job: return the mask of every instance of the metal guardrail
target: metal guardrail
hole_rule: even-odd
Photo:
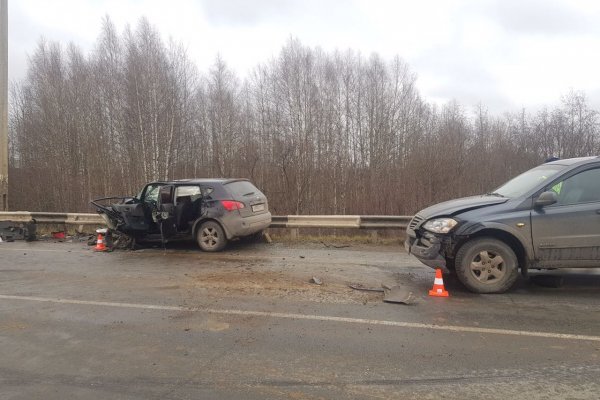
[[[272,216],[271,228],[346,228],[379,230],[382,229],[405,229],[413,216],[369,216],[347,215],[291,215],[287,216]]]
[[[101,216],[99,214],[91,213],[66,213],[44,212],[32,212],[19,211],[15,212],[0,212],[0,221],[29,222],[33,222],[37,224],[62,224],[85,225],[104,225],[105,223]]]
[[[270,227],[275,228],[340,228],[380,230],[389,229],[405,229],[413,216],[378,216],[372,215],[368,216],[348,215],[289,215],[287,216],[273,216]],[[19,211],[17,212],[0,212],[0,221],[29,222],[33,222],[37,224],[60,224],[83,225],[106,225],[100,214],[88,213],[62,213],[40,212],[29,212]]]

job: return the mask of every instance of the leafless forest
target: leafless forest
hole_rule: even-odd
[[[453,102],[437,108],[421,98],[415,85],[416,76],[400,58],[388,61],[374,54],[367,57],[353,51],[325,52],[290,39],[276,57],[259,65],[242,81],[218,57],[207,74],[199,72],[180,44],[163,42],[156,28],[143,18],[135,28],[119,33],[107,17],[94,50],[85,55],[77,46],[42,41],[31,55],[27,78],[11,87],[10,134],[10,201],[12,210],[90,212],[89,200],[103,195],[134,195],[147,180],[199,177],[248,177],[267,194],[273,214],[410,214],[431,203],[454,197],[489,191],[509,177],[543,161],[548,156],[568,157],[600,154],[600,121],[597,111],[590,108],[583,93],[572,92],[559,99],[549,99],[551,107],[532,114],[525,111],[516,114],[490,115],[484,104],[466,106]]]

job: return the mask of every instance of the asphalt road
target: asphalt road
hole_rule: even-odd
[[[320,244],[236,244],[222,254],[206,254],[195,249],[194,245],[96,254],[84,243],[0,243],[0,399],[319,399],[323,398],[516,399],[598,399],[600,395],[600,278],[598,271],[568,271],[562,288],[544,288],[522,279],[512,291],[503,295],[475,295],[464,290],[452,277],[444,277],[450,298],[428,298],[435,273],[396,247],[353,245],[344,249]],[[399,285],[414,292],[417,303],[408,305],[382,303],[382,294],[353,291],[348,283]],[[314,275],[324,281],[321,286],[308,282]]]

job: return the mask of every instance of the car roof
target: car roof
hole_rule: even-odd
[[[592,156],[588,157],[579,157],[575,158],[561,159],[547,163],[545,164],[552,165],[562,165],[569,166],[577,164],[584,164],[591,161],[600,161],[600,156]]]
[[[238,181],[248,181],[248,179],[242,178],[192,178],[188,179],[170,180],[165,180],[150,182],[150,184],[156,183],[163,184],[183,185],[184,184],[227,184]]]

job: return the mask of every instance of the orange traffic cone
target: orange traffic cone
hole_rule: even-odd
[[[442,272],[441,269],[436,269],[436,274],[433,287],[429,292],[429,296],[440,297],[448,297],[449,293],[445,290],[442,276]]]
[[[98,231],[97,243],[95,247],[94,246],[94,251],[106,251],[109,249],[105,246],[103,234],[99,232]]]

